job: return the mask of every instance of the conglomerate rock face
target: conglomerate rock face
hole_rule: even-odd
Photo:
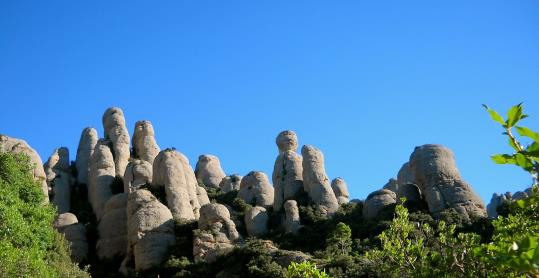
[[[124,175],[123,179],[124,187],[124,192],[132,192],[147,184],[151,184],[152,180],[153,172],[153,165],[146,161],[138,159],[132,159],[127,166]]]
[[[232,191],[239,190],[240,188],[241,181],[243,178],[243,176],[237,174],[233,174],[229,176],[225,176],[220,183],[219,186],[222,192],[226,193]]]
[[[430,212],[434,217],[438,217],[443,210],[450,208],[454,209],[460,214],[469,219],[477,217],[486,217],[486,212],[485,205],[468,184],[462,178],[459,171],[456,166],[454,156],[451,150],[441,145],[433,145],[430,144],[416,147],[410,158],[410,167],[411,171],[414,175],[414,180],[420,189],[427,204]]]
[[[110,140],[112,147],[111,149],[114,157],[115,169],[115,175],[118,176],[123,177],[127,165],[130,157],[130,137],[127,129],[123,111],[119,108],[115,107],[111,107],[106,110],[102,118],[102,123],[103,123],[105,139]]]
[[[344,179],[340,177],[339,177],[332,180],[331,185],[333,191],[337,199],[339,205],[345,204],[349,202],[349,196],[348,187]]]
[[[133,150],[133,154],[134,158],[138,158],[152,164],[155,158],[160,151],[160,149],[155,139],[155,134],[153,126],[151,122],[146,120],[136,122],[133,136],[132,140]]]
[[[290,130],[286,130],[279,133],[279,134],[276,139],[276,143],[278,147],[279,153],[281,153],[287,151],[292,151],[296,152],[298,147],[298,140],[297,136],[295,132]]]
[[[59,213],[69,212],[71,204],[71,187],[74,180],[71,174],[69,159],[69,151],[67,147],[61,147],[54,150],[53,154],[52,154],[44,165],[44,169],[46,174],[48,187],[52,189],[52,194],[48,195],[52,198],[52,203],[56,206]]]
[[[78,222],[77,218],[74,214],[70,213],[63,213],[58,215],[54,223],[53,224],[54,228],[64,235],[66,239],[70,244],[71,258],[73,261],[79,263],[87,259],[89,249],[87,240],[86,235],[86,230],[85,226]]]
[[[152,183],[154,187],[164,186],[166,194],[167,204],[171,211],[175,219],[194,220],[199,218],[200,200],[204,200],[208,197],[203,196],[205,191],[200,190],[193,170],[189,163],[187,157],[173,149],[167,149],[160,152],[154,161],[153,168],[153,176]]]
[[[111,187],[113,181],[116,174],[114,160],[111,149],[109,147],[110,142],[107,140],[99,140],[90,160],[90,168],[88,190],[88,199],[98,220],[103,216],[105,203],[111,198],[113,194]]]
[[[127,255],[122,264],[121,271],[128,274],[128,266],[134,263],[135,271],[143,271],[160,265],[165,259],[169,249],[175,242],[174,223],[171,211],[166,206],[162,204],[147,190],[142,189],[129,193],[127,204]]]
[[[120,193],[122,194],[117,194],[110,198],[105,205],[104,214],[98,225],[99,237],[96,248],[98,257],[102,259],[106,258],[111,259],[116,256],[125,257],[127,250],[127,212],[126,210],[128,198],[128,193]]]
[[[287,233],[297,234],[300,228],[301,228],[299,210],[297,203],[295,200],[289,200],[284,203],[285,217],[283,224],[284,228]]]
[[[378,217],[380,212],[386,207],[396,203],[396,195],[393,191],[386,189],[382,189],[373,192],[368,196],[364,203],[363,210],[363,217],[367,219],[373,219]]]
[[[80,184],[88,184],[88,179],[90,167],[90,159],[93,153],[99,138],[96,129],[90,127],[86,127],[82,132],[80,138],[76,156],[77,182]]]
[[[247,203],[268,208],[273,205],[274,197],[274,189],[269,182],[267,175],[265,173],[258,171],[253,171],[242,178],[241,182],[240,189],[237,195]]]
[[[259,237],[265,235],[268,231],[268,224],[269,216],[265,208],[258,206],[254,206],[248,211],[246,213],[244,217],[245,224],[246,226],[247,234],[252,237]]]
[[[218,157],[213,155],[206,154],[199,156],[198,161],[195,168],[195,173],[198,183],[204,184],[206,186],[212,188],[219,188],[220,183],[226,175],[221,166],[220,161]]]
[[[32,174],[35,180],[41,184],[41,188],[45,197],[43,202],[48,203],[48,187],[46,179],[46,175],[43,167],[43,163],[39,155],[26,141],[19,139],[10,137],[0,134],[0,152],[5,152],[17,154],[24,154],[28,156],[33,168]]]
[[[326,173],[324,163],[324,157],[321,151],[315,147],[310,145],[303,146],[301,151],[303,158],[303,177],[304,189],[308,194],[309,196],[318,207],[321,213],[327,215],[331,215],[336,212],[339,206],[337,199],[331,187],[330,181]]]
[[[274,211],[279,211],[282,209],[283,203],[287,200],[295,197],[303,188],[303,174],[302,157],[297,154],[295,150],[284,150],[286,151],[280,152],[275,162],[272,177],[275,192],[274,199]]]

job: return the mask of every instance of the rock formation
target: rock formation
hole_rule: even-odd
[[[142,186],[146,184],[151,184],[152,180],[153,172],[153,166],[148,162],[144,160],[136,159],[132,159],[127,166],[125,172],[123,179],[124,187],[124,192],[132,192],[138,189]]]
[[[58,213],[70,212],[71,198],[71,187],[73,180],[71,173],[69,161],[69,151],[65,146],[54,150],[53,154],[52,154],[44,165],[44,169],[46,174],[48,187],[52,189],[52,194],[48,197],[52,197],[52,203],[57,207]]]
[[[203,187],[199,186],[197,186],[197,198],[200,206],[203,206],[209,203],[210,203],[209,196],[208,198],[207,192]]]
[[[88,184],[88,178],[90,166],[90,159],[93,153],[98,140],[98,136],[97,132],[94,128],[88,127],[82,131],[80,138],[76,156],[77,182],[80,184]]]
[[[268,223],[269,217],[265,207],[255,206],[248,211],[246,213],[244,217],[245,224],[246,226],[247,234],[252,237],[259,237],[265,235],[268,231]]]
[[[383,186],[383,189],[387,189],[392,191],[396,193],[397,193],[398,189],[398,184],[396,179],[392,178],[390,179],[389,179],[387,183]]]
[[[422,145],[424,146],[416,147],[410,158],[410,168],[414,176],[414,180],[420,189],[423,196],[428,206],[430,213],[437,218],[444,209],[452,208],[468,219],[476,217],[486,217],[486,211],[485,206],[480,198],[475,193],[472,189],[461,177],[456,165],[453,153],[446,147],[439,145]]]
[[[303,175],[304,189],[312,200],[318,207],[321,213],[326,215],[330,215],[337,211],[339,205],[330,184],[330,182],[325,170],[324,161],[324,157],[321,151],[313,146],[309,145],[303,146],[301,151],[303,158]]]
[[[232,174],[232,175],[224,177],[220,183],[219,186],[222,192],[226,193],[232,191],[237,190],[241,189],[240,188],[241,181],[243,177],[237,174]]]
[[[113,107],[106,110],[102,118],[102,123],[103,123],[105,139],[111,140],[112,148],[112,152],[114,156],[115,174],[117,176],[123,177],[127,165],[130,157],[130,137],[127,129],[123,111],[119,108]]]
[[[504,194],[500,194],[494,193],[489,204],[487,206],[487,213],[490,219],[491,218],[497,218],[498,214],[497,209],[503,204],[507,202],[512,200],[512,196],[511,192],[507,192]]]
[[[405,163],[404,163],[398,173],[397,178],[397,184],[401,185],[410,183],[415,184],[414,174],[410,168],[410,164],[407,162]]]
[[[85,226],[79,223],[76,216],[71,213],[63,213],[58,215],[53,225],[55,229],[59,232],[63,234],[70,245],[71,257],[72,261],[79,263],[83,261],[87,258],[88,252],[88,245],[86,235],[86,230]]]
[[[127,205],[127,238],[128,244],[127,251],[127,255],[122,264],[121,270],[124,274],[128,273],[128,266],[134,263],[135,271],[140,271],[149,269],[160,265],[166,257],[169,248],[175,243],[174,224],[171,212],[166,206],[162,204],[147,190],[140,189],[133,192],[129,193]]]
[[[166,194],[167,204],[171,211],[175,219],[193,220],[198,219],[200,206],[199,197],[197,194],[203,194],[205,193],[198,189],[196,178],[187,158],[182,154],[172,149],[167,149],[160,152],[154,161],[153,168],[153,177],[152,182],[153,186],[164,186]]]
[[[283,148],[287,147],[287,150],[280,152],[275,162],[272,177],[275,192],[274,201],[274,211],[279,212],[282,208],[284,201],[295,198],[295,197],[303,188],[303,173],[302,158],[297,154],[295,149],[291,150],[289,145],[284,145]]]
[[[195,173],[197,180],[199,184],[203,184],[208,187],[213,188],[219,188],[219,185],[223,179],[226,175],[222,169],[218,157],[212,155],[207,154],[199,156],[198,161],[195,168]]]
[[[258,171],[252,171],[241,180],[240,189],[238,193],[238,197],[242,198],[247,203],[268,208],[273,205],[274,195],[274,189],[269,182],[267,175],[265,173]]]
[[[99,140],[97,144],[90,160],[90,166],[88,190],[88,199],[98,220],[102,218],[105,204],[112,196],[111,185],[115,176],[115,167],[114,160],[109,144],[109,140]]]
[[[218,204],[205,204],[200,210],[200,217],[198,221],[198,226],[201,231],[194,236],[193,251],[195,262],[205,261],[206,262],[213,262],[218,256],[230,251],[233,247],[235,242],[239,240],[240,236],[233,221],[231,220],[229,211],[224,205]]]
[[[283,224],[285,231],[288,233],[296,234],[299,230],[301,228],[299,211],[297,203],[295,200],[289,200],[284,203],[285,217]]]
[[[343,178],[339,177],[338,177],[331,181],[331,187],[337,199],[338,204],[340,205],[345,204],[349,202],[349,194],[347,185]]]
[[[298,145],[298,141],[297,136],[295,132],[290,130],[285,130],[278,134],[277,138],[276,139],[276,143],[278,147],[280,153],[287,151],[297,151]]]
[[[48,186],[46,180],[46,175],[43,167],[43,163],[39,155],[33,148],[28,145],[26,141],[19,139],[13,138],[0,134],[0,152],[5,152],[17,154],[24,154],[28,156],[31,164],[34,166],[32,173],[35,180],[41,184],[41,188],[45,197],[43,202],[48,203]]]
[[[99,237],[96,248],[98,257],[101,259],[107,258],[111,259],[116,256],[125,257],[127,250],[127,212],[126,210],[128,198],[128,193],[120,193],[122,194],[117,194],[110,198],[106,204],[104,210],[104,214],[98,225]]]
[[[368,196],[364,203],[363,209],[362,213],[364,218],[369,219],[373,219],[377,217],[382,209],[388,206],[396,203],[396,195],[393,191],[386,189],[382,189],[373,192]]]
[[[133,152],[133,157],[146,161],[152,164],[155,158],[160,151],[160,149],[156,142],[155,138],[155,134],[153,126],[151,122],[146,120],[136,122],[133,136],[132,140]]]

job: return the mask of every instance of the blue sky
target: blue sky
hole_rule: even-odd
[[[539,130],[539,1],[420,1],[179,1],[0,1],[0,133],[27,140],[46,160],[56,146],[68,146],[74,159],[81,130],[87,126],[95,126],[102,137],[101,116],[107,107],[118,106],[124,109],[130,134],[137,120],[146,119],[153,121],[158,143],[163,147],[175,147],[189,157],[193,166],[199,154],[208,153],[219,155],[225,172],[245,174],[251,170],[262,170],[270,175],[277,152],[274,140],[279,131],[291,128],[298,133],[300,144],[312,144],[322,149],[326,158],[326,169],[331,178],[342,176],[348,182],[352,197],[361,198],[384,185],[408,159],[415,146],[427,143],[443,144],[454,150],[462,175],[488,203],[493,192],[523,190],[532,181],[521,169],[492,164],[489,155],[510,150],[498,126],[491,121],[480,104],[485,103],[503,112],[512,105],[523,101],[530,118],[525,120],[529,127]]]

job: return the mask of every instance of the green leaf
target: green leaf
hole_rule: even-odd
[[[516,162],[516,164],[522,168],[527,171],[529,171],[533,169],[533,164],[529,158],[520,153],[518,153],[514,155]]]
[[[531,138],[532,139],[537,142],[539,142],[539,133],[535,132],[530,129],[526,127],[521,127],[517,126],[515,127],[519,135]]]
[[[538,142],[534,142],[526,148],[526,155],[537,158],[539,158],[539,144]]]
[[[491,158],[495,163],[500,164],[516,164],[516,161],[513,156],[506,154],[495,154],[497,155],[492,155]]]
[[[505,126],[505,123],[503,117],[499,115],[496,111],[488,107],[487,105],[483,104],[483,107],[487,110],[490,115],[491,118],[495,121],[499,123],[503,126]]]
[[[506,127],[508,128],[512,127],[521,119],[522,115],[522,103],[519,104],[512,107],[511,107],[507,113]]]

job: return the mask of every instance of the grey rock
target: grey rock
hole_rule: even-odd
[[[283,221],[283,226],[285,230],[285,232],[294,234],[298,233],[299,229],[301,228],[299,211],[297,203],[295,200],[287,200],[284,204],[285,216],[284,223]]]
[[[88,252],[88,245],[86,235],[86,230],[85,226],[78,222],[77,218],[74,214],[70,213],[63,213],[58,215],[53,224],[54,228],[64,235],[70,246],[70,255],[73,262],[79,263],[83,261],[87,258]]]
[[[132,142],[134,157],[148,162],[152,165],[155,158],[161,150],[155,140],[155,134],[153,126],[151,122],[146,120],[136,122]]]
[[[98,140],[98,136],[97,132],[94,128],[88,127],[83,130],[80,138],[76,156],[77,180],[79,184],[88,184],[89,171],[90,167],[90,159],[93,153]]]
[[[279,154],[275,162],[272,176],[272,180],[274,185],[274,211],[279,212],[282,208],[284,201],[295,198],[295,197],[303,188],[303,169],[301,156],[296,153],[295,150],[285,150]]]
[[[115,176],[115,168],[114,159],[111,150],[108,146],[110,142],[107,140],[99,140],[97,144],[90,160],[90,166],[88,190],[88,198],[98,221],[103,216],[105,203],[112,197],[111,185]]]
[[[127,250],[127,212],[126,210],[128,198],[128,192],[115,195],[109,199],[105,206],[104,215],[98,225],[99,237],[96,247],[97,254],[100,259],[106,258],[111,259],[116,256],[125,257]]]
[[[363,217],[367,219],[373,219],[378,217],[381,210],[388,206],[396,203],[396,195],[393,191],[386,189],[382,189],[373,192],[368,196],[364,203],[363,210]]]
[[[114,155],[115,175],[118,176],[123,177],[130,157],[130,137],[127,128],[123,112],[120,108],[112,107],[106,110],[102,118],[102,123],[103,123],[105,139],[109,139],[112,144],[112,150]]]
[[[226,193],[232,191],[241,189],[240,188],[241,181],[243,177],[237,174],[233,174],[229,176],[225,176],[220,183],[219,186],[222,192]]]
[[[265,173],[258,171],[252,171],[241,180],[240,189],[238,193],[238,197],[242,198],[247,203],[268,208],[273,205],[274,195],[274,189],[269,182],[267,175]]]
[[[298,141],[297,136],[295,132],[290,130],[287,130],[280,132],[276,139],[276,143],[278,147],[280,153],[287,151],[291,151],[296,152],[298,147]]]
[[[208,187],[213,188],[219,188],[219,185],[223,179],[226,175],[221,166],[219,158],[216,156],[208,154],[199,156],[195,169],[195,173],[197,180],[199,184],[201,183]]]
[[[146,184],[152,184],[153,169],[153,165],[148,162],[144,160],[136,159],[132,159],[127,166],[124,175],[123,179],[124,185],[124,192],[132,192],[138,189],[142,186]]]
[[[267,212],[265,208],[258,206],[254,206],[245,214],[244,219],[246,227],[247,234],[252,237],[259,237],[265,235],[268,231],[268,223],[269,217]]]
[[[349,202],[349,194],[347,185],[343,178],[339,177],[338,177],[333,180],[332,179],[331,186],[333,191],[337,199],[339,205],[345,204]]]

